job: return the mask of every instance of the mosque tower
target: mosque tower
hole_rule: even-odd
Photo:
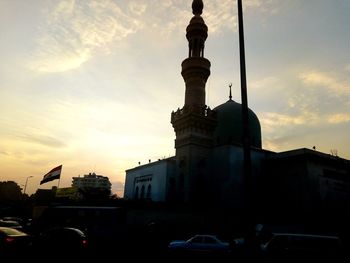
[[[208,156],[213,145],[213,135],[216,125],[216,113],[206,106],[205,97],[205,88],[206,82],[210,74],[210,61],[204,57],[204,51],[205,41],[208,35],[208,29],[202,17],[203,4],[202,0],[193,0],[192,7],[193,16],[189,24],[186,29],[186,36],[189,48],[188,57],[182,63],[182,69],[181,73],[185,82],[185,102],[183,108],[171,113],[171,122],[174,128],[176,136],[175,143],[177,168],[174,188],[176,199],[186,202],[191,202],[201,198],[206,195],[206,188],[208,179]]]

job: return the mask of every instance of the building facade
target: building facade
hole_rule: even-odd
[[[171,194],[174,190],[175,185],[174,182],[174,174],[175,162],[174,158],[169,158],[167,159],[159,160],[155,162],[148,164],[139,166],[128,170],[126,179],[125,183],[124,198],[137,200],[144,199],[152,201],[165,201],[171,199]]]
[[[111,191],[111,184],[108,177],[100,175],[96,175],[95,173],[90,173],[81,177],[73,177],[72,186],[80,190],[87,191],[95,190],[100,191]]]

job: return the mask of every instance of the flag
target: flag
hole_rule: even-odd
[[[60,178],[62,167],[62,165],[59,166],[54,168],[46,174],[44,175],[43,179],[40,183],[40,185],[53,180],[58,179]]]

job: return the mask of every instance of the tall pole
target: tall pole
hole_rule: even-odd
[[[32,176],[28,176],[26,179],[25,185],[24,187],[23,196],[26,192],[27,184],[28,183],[28,179],[34,177]]]
[[[59,177],[57,188],[59,188],[60,183],[60,179]]]
[[[247,217],[251,216],[252,208],[251,210],[252,201],[251,168],[250,138],[248,114],[247,86],[246,79],[245,51],[244,40],[243,19],[242,0],[237,0],[238,6],[238,15],[239,37],[240,59],[240,67],[241,89],[242,110],[243,138],[243,144],[244,166],[244,185],[246,213]],[[250,217],[247,223],[250,228],[249,223],[251,220]]]

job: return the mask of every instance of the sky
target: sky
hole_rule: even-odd
[[[192,17],[190,0],[0,0],[0,161],[0,181],[13,180],[23,188],[28,177],[26,193],[31,194],[39,188],[47,189],[58,184],[58,180],[39,185],[45,173],[58,165],[63,164],[60,187],[69,187],[73,177],[93,172],[109,177],[113,191],[122,196],[126,170],[142,164],[173,156],[175,135],[170,122],[170,113],[183,105],[185,86],[181,74],[181,62],[188,56],[188,45],[184,31]],[[248,105],[257,115],[261,123],[263,148],[278,152],[315,146],[318,151],[350,159],[350,0],[243,0],[248,99]],[[205,49],[205,57],[211,61],[211,73],[206,86],[206,104],[213,108],[228,100],[229,84],[232,83],[234,101],[240,102],[239,51],[237,27],[237,5],[235,0],[204,0],[203,17],[209,29]]]

